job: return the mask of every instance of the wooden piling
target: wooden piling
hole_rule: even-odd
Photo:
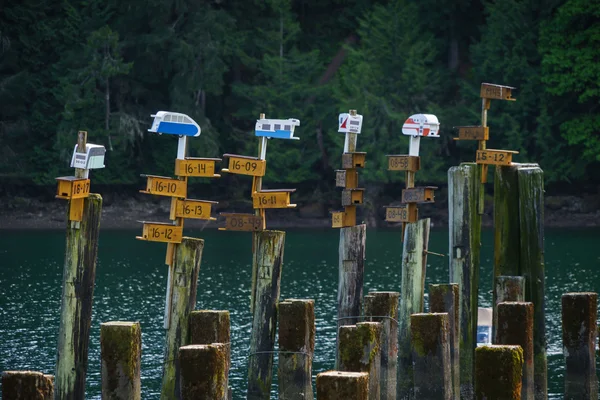
[[[413,375],[410,331],[410,315],[423,312],[424,304],[424,286],[427,254],[430,226],[430,219],[423,219],[413,223],[407,224],[403,246],[402,268],[401,275],[401,288],[402,298],[399,309],[398,373],[397,384],[397,399],[401,400],[412,397],[413,389]]]
[[[565,357],[565,399],[577,399],[585,400],[598,399],[598,382],[596,374],[596,361],[595,346],[597,335],[597,293],[567,293],[562,296],[562,323],[563,353]]]
[[[359,322],[360,311],[360,307],[363,295],[366,225],[362,224],[356,226],[340,228],[339,253],[339,275],[337,299],[337,332],[338,336],[336,354],[339,353],[339,327],[347,325],[354,325]],[[336,366],[339,366],[339,360],[336,359]]]
[[[358,372],[326,371],[317,375],[316,383],[317,389],[317,398],[320,400],[369,400],[369,373]]]
[[[173,282],[170,318],[165,337],[165,346],[162,381],[161,400],[177,400],[180,392],[180,377],[179,348],[187,344],[189,327],[188,320],[191,311],[195,308],[198,276],[199,275],[202,252],[205,240],[188,237],[184,237],[181,243],[176,245],[173,272]]]
[[[254,299],[252,328],[250,341],[248,375],[248,381],[247,400],[269,400],[272,377],[274,344],[277,325],[277,304],[279,300],[281,275],[285,237],[285,232],[279,231],[266,231],[253,232],[253,274],[254,280],[252,286],[254,290],[252,298]]]
[[[523,351],[523,360],[522,379],[521,400],[534,400],[534,368],[533,345],[533,304],[529,302],[502,302],[498,304],[498,326],[496,343],[500,345],[520,345]]]
[[[450,335],[449,318],[447,313],[420,313],[411,315],[411,330],[414,373],[414,399],[449,400],[454,399],[453,392],[449,339]]]
[[[518,176],[517,172],[521,164],[514,163],[510,166],[496,166],[495,170],[494,185],[494,277],[501,276],[517,276],[521,275],[520,262],[520,244],[519,239],[520,235],[519,220],[519,199]],[[494,292],[493,304],[497,303]]]
[[[460,321],[459,317],[460,289],[458,284],[430,284],[429,289],[429,304],[431,313],[447,313],[449,322],[449,336],[448,340],[450,352],[450,361],[452,393],[453,399],[460,399],[460,360],[459,353]]]
[[[525,295],[525,300],[534,304],[534,326],[533,331],[534,339],[534,374],[535,396],[536,400],[544,400],[548,398],[547,381],[547,341],[545,331],[545,275],[544,252],[544,192],[543,171],[536,165],[523,165],[518,171],[519,193],[520,247],[520,261],[521,275],[525,277],[526,290]]]
[[[512,345],[491,345],[476,348],[475,383],[475,398],[478,400],[521,400],[521,383],[523,359],[523,351],[520,346]]]
[[[2,374],[2,399],[7,400],[54,400],[53,376],[44,374],[40,372],[30,371],[4,371]]]
[[[480,171],[475,163],[463,163],[459,166],[450,168],[448,172],[449,204],[449,249],[451,253],[449,260],[449,276],[450,282],[459,284],[460,290],[459,324],[460,388],[461,399],[473,400],[474,376],[474,353],[476,345],[476,338],[478,303],[478,289],[480,256],[481,216],[478,212],[479,195],[481,190],[480,177]]]
[[[231,352],[230,335],[230,315],[228,310],[197,310],[191,312],[189,316],[189,339],[188,343],[191,345],[198,344],[205,344],[220,343],[225,345],[226,357],[227,362],[225,376],[228,386],[228,377],[231,364],[230,357]]]
[[[314,353],[316,325],[315,327],[314,300],[288,299],[279,303],[279,342],[278,387],[280,400],[310,400],[314,399],[312,385],[312,358]]]
[[[82,221],[76,225],[67,221],[65,259],[63,273],[63,284],[57,354],[56,375],[54,386],[56,400],[70,400],[83,399],[85,395],[85,383],[88,361],[88,349],[96,268],[99,229],[102,205],[102,197],[97,194],[90,194],[88,198],[84,199],[84,205]]]
[[[141,331],[139,322],[126,322],[114,321],[101,324],[100,335],[101,357],[101,374],[102,400],[141,400],[141,373],[140,369],[141,361]]]
[[[181,367],[180,384],[180,400],[226,400],[228,394],[226,372],[228,368],[227,353],[228,351],[226,345],[221,343],[206,345],[192,345],[182,346],[179,350],[179,359]]]
[[[380,364],[381,360],[380,349],[382,326],[380,323],[372,322],[364,322],[353,325],[340,327],[339,334],[339,352],[338,357],[340,371],[363,372],[369,373],[369,400],[380,400]]]
[[[370,292],[364,299],[364,313],[367,320],[373,322],[377,322],[382,323],[381,348],[380,389],[380,400],[396,400],[396,394],[397,366],[398,344],[398,322],[399,292]]]
[[[525,301],[525,278],[521,276],[495,276],[494,293],[493,298],[494,296],[495,301],[493,309],[492,336],[492,343],[496,343],[496,332],[498,324],[497,319],[497,305],[502,302],[521,302]]]

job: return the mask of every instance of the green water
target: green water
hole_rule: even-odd
[[[0,370],[29,369],[53,373],[55,362],[64,250],[64,233],[44,231],[0,231]],[[99,324],[113,320],[140,321],[142,329],[142,387],[144,399],[159,399],[163,343],[162,323],[167,269],[163,264],[166,245],[137,241],[133,231],[101,231],[89,357],[87,398],[100,399]],[[234,389],[234,398],[243,398],[245,393],[245,379],[251,320],[249,313],[251,243],[249,233],[206,231],[188,231],[187,235],[206,239],[198,285],[197,308],[227,309],[231,311],[232,335],[232,365],[230,381]],[[282,279],[281,298],[315,298],[317,325],[316,350],[313,367],[314,374],[333,368],[335,331],[338,230],[293,230],[287,233]],[[600,230],[558,231],[546,231],[546,266],[547,326],[551,398],[561,398],[563,364],[560,325],[560,298],[563,293],[573,291],[600,291]],[[365,290],[398,290],[401,250],[398,230],[369,230],[367,236]],[[480,306],[490,306],[492,251],[492,232],[485,231],[482,240],[482,268],[480,288]],[[448,282],[447,258],[429,256],[426,284]],[[432,230],[429,250],[440,253],[447,253],[448,237],[446,230]]]

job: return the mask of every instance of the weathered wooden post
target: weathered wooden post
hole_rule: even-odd
[[[63,285],[57,355],[54,390],[57,400],[78,399],[83,398],[85,393],[85,378],[87,370],[87,360],[96,267],[98,239],[102,204],[101,195],[90,193],[89,169],[104,168],[104,147],[87,143],[87,132],[80,131],[71,164],[75,169],[75,176],[57,178],[58,182],[57,198],[69,200],[69,208],[66,238],[66,247],[63,274]],[[91,148],[98,149],[97,154],[91,154]]]
[[[420,313],[411,315],[411,330],[414,373],[414,399],[431,399],[450,400],[454,399],[452,385],[452,378],[449,339],[450,335],[449,319],[447,313]]]
[[[481,189],[480,180],[480,171],[475,163],[463,163],[459,166],[450,168],[448,174],[449,228],[450,232],[449,239],[449,282],[457,283],[460,288],[459,326],[460,384],[460,395],[462,399],[472,399],[474,383],[474,355],[476,344],[476,334],[477,324],[480,252],[481,220],[477,205]]]
[[[168,312],[170,317],[165,339],[165,352],[163,368],[161,399],[166,400],[178,399],[180,391],[179,383],[180,365],[178,357],[179,348],[187,344],[189,323],[188,322],[189,315],[195,307],[196,301],[197,285],[204,240],[195,238],[184,237],[180,244],[176,246],[173,273],[173,286],[171,292],[170,310]]]
[[[534,400],[534,368],[533,345],[533,304],[529,302],[502,302],[498,304],[498,327],[496,339],[496,343],[500,345],[520,345],[523,351],[523,363],[521,400]]]
[[[597,337],[597,293],[567,293],[562,296],[562,324],[563,352],[565,356],[565,399],[580,399],[585,400],[598,399],[598,382],[596,374],[596,362],[595,345]]]
[[[285,236],[285,231],[268,231],[253,232],[253,247],[254,251],[253,264],[253,275],[255,279],[252,285],[255,289],[252,297],[254,301],[252,329],[250,341],[248,375],[248,387],[247,396],[248,400],[260,399],[269,400],[272,377],[274,344],[277,327],[277,304],[279,300]]]
[[[539,166],[528,166],[523,166],[518,170],[519,196],[520,244],[520,261],[521,275],[525,277],[526,283],[526,295],[525,300],[534,304],[534,371],[535,395],[537,400],[544,400],[548,397],[547,382],[547,343],[545,325],[545,275],[544,252],[544,191],[543,172]]]
[[[397,367],[398,345],[398,322],[399,292],[370,292],[364,299],[364,313],[367,320],[373,322],[378,322],[382,324],[381,349],[380,388],[380,396],[381,400],[396,400],[396,394]]]
[[[192,345],[182,346],[179,350],[179,354],[178,358],[181,364],[180,385],[180,400],[227,400],[227,380],[226,373],[228,368],[227,353],[228,351],[225,344],[219,343],[207,345]]]
[[[101,371],[102,399],[109,400],[141,400],[141,331],[139,322],[125,322],[115,321],[101,324],[100,334],[101,356]]]
[[[54,400],[53,376],[44,374],[40,372],[30,371],[4,371],[2,374],[2,398],[5,400]]]
[[[228,384],[229,369],[231,364],[230,357],[231,352],[230,335],[230,315],[228,310],[198,310],[190,312],[189,319],[189,339],[188,343],[191,345],[198,344],[207,344],[220,343],[225,345],[226,357],[227,365],[224,374]]]
[[[357,205],[362,205],[364,200],[364,189],[358,187],[358,168],[365,168],[366,153],[357,151],[357,138],[361,131],[363,116],[357,114],[356,110],[350,110],[349,113],[343,113],[339,115],[339,127],[338,132],[345,133],[344,151],[342,155],[342,170],[336,170],[336,187],[343,187],[342,200],[343,211],[336,211],[332,213],[332,228],[340,228],[339,253],[339,273],[337,303],[337,327],[338,339],[336,343],[339,349],[339,327],[347,325],[355,325],[359,320],[361,302],[363,295],[366,225],[362,224],[356,225],[356,211]],[[336,359],[336,366],[340,361]]]
[[[525,301],[525,278],[521,276],[496,276],[495,279],[494,292],[493,296],[495,303],[492,312],[493,312],[492,331],[492,343],[496,343],[497,317],[497,305],[502,302],[521,302]]]
[[[355,325],[351,325],[340,327],[339,332],[339,348],[338,352],[339,368],[341,371],[362,372],[367,372],[369,375],[369,400],[378,400],[380,397],[380,364],[381,360],[380,349],[382,327],[380,323],[372,322],[363,322]]]
[[[279,400],[310,400],[314,399],[312,385],[312,360],[314,352],[316,327],[315,325],[314,300],[288,299],[279,303],[279,367],[278,371],[279,395]]]
[[[317,389],[317,398],[320,400],[369,400],[369,374],[364,372],[355,372],[327,371],[317,375],[316,383]]]
[[[413,370],[412,363],[410,315],[423,312],[424,306],[424,284],[427,261],[427,250],[430,227],[430,219],[426,218],[414,223],[408,223],[406,228],[403,249],[401,284],[400,292],[402,296],[399,311],[398,371],[397,390],[397,399],[411,398],[413,391]]]
[[[460,399],[460,362],[459,353],[460,323],[459,315],[460,295],[460,289],[458,284],[430,284],[429,289],[429,304],[431,313],[447,313],[449,322],[449,336],[448,340],[450,351],[450,360],[452,395],[453,399]]]
[[[512,345],[491,345],[476,348],[475,383],[475,398],[478,400],[521,400],[521,383],[523,359],[523,352],[520,346]]]

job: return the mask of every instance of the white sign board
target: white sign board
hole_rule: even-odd
[[[345,133],[355,133],[360,134],[361,132],[363,116],[361,115],[351,115],[348,113],[340,113],[339,116],[339,125],[338,132]]]

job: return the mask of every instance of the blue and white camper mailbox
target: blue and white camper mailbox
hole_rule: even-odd
[[[348,113],[339,113],[339,125],[338,132],[343,133],[353,133],[360,134],[361,132],[363,116],[361,115],[352,115]]]
[[[255,135],[261,137],[299,140],[300,138],[294,136],[294,128],[300,125],[300,120],[291,118],[286,120],[282,119],[261,119],[257,120],[255,128]]]
[[[150,116],[154,118],[152,125],[152,127],[147,131],[162,134],[170,134],[182,136],[189,136],[196,137],[200,135],[201,129],[199,125],[191,118],[185,114],[166,111],[160,111]]]

